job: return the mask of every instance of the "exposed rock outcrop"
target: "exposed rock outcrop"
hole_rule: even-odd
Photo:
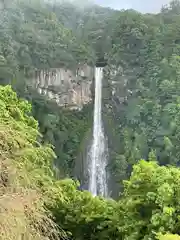
[[[59,106],[66,106],[72,109],[81,109],[84,105],[88,103],[92,100],[91,87],[92,82],[94,77],[94,68],[85,64],[81,65],[79,64],[75,70],[73,70],[62,68],[46,70],[43,70],[36,72],[36,75],[33,80],[33,85],[37,88],[39,93],[46,95],[50,99],[56,101]]]

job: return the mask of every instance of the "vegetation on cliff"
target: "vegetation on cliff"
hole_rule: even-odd
[[[20,71],[25,77],[32,76],[35,70],[40,69],[48,69],[52,67],[54,68],[62,66],[71,66],[81,62],[93,63],[93,54],[87,45],[79,43],[71,31],[64,27],[62,23],[58,20],[56,16],[43,1],[19,1],[13,0],[12,2],[2,7],[1,12],[2,12],[0,22],[1,33],[0,38],[1,47],[0,51],[1,61],[1,79],[10,79]]]
[[[74,182],[70,179],[56,180],[52,163],[55,156],[50,146],[39,144],[40,135],[38,132],[38,124],[36,120],[29,115],[31,107],[26,101],[18,99],[15,92],[14,93],[10,86],[0,87],[0,126],[1,142],[0,147],[1,157],[0,216],[1,221],[0,226],[2,239],[58,239],[63,238],[80,240],[81,239],[152,239],[158,237],[161,239],[171,238],[171,235],[162,235],[170,232],[174,234],[179,234],[179,203],[180,199],[179,192],[180,170],[175,167],[158,166],[152,153],[149,157],[149,162],[142,160],[133,167],[133,171],[129,180],[124,182],[124,190],[119,201],[110,200],[97,197],[94,198],[90,193],[77,190],[78,183]],[[176,235],[172,238],[178,238]],[[55,222],[53,223],[52,216]]]
[[[42,145],[37,141],[37,137],[40,136],[38,129],[38,124],[33,117],[29,115],[31,107],[27,102],[18,99],[15,92],[13,92],[10,86],[2,87],[1,85],[0,90],[0,172],[0,238],[3,239],[58,239],[60,232],[58,232],[58,228],[53,222],[50,217],[51,214],[45,208],[43,203],[53,201],[55,193],[62,197],[61,187],[53,188],[54,184],[52,179],[53,173],[51,169],[52,161],[54,154],[49,146]]]
[[[8,1],[1,1],[0,32],[0,84],[8,86],[0,86],[0,239],[39,239],[104,240],[109,239],[138,240],[142,239],[176,240],[180,238],[180,210],[179,206],[180,198],[180,171],[179,167],[180,151],[179,147],[180,117],[179,111],[180,101],[179,95],[180,77],[180,41],[179,37],[180,1],[174,1],[167,7],[163,7],[159,14],[141,14],[133,10],[117,11],[96,6],[87,7],[82,10],[73,4],[67,3],[53,5],[47,4],[42,1],[18,1],[14,0],[10,5]],[[92,106],[87,106],[80,112],[60,108],[54,103],[41,96],[30,85],[28,81],[38,69],[56,68],[62,66],[70,67],[79,62],[86,62],[90,64],[95,64],[96,58],[100,60],[105,58],[107,62],[103,93],[103,108],[104,121],[109,137],[109,143],[111,162],[108,167],[121,190],[116,200],[93,197],[88,191],[78,191],[79,183],[69,178],[61,179],[72,175],[75,160],[78,154],[80,144],[91,124]],[[30,101],[21,100],[20,97]]]
[[[172,164],[179,167],[179,124],[180,120],[179,111],[179,87],[180,83],[179,72],[179,53],[179,27],[178,23],[180,20],[180,5],[179,1],[172,1],[170,6],[162,8],[162,12],[156,15],[150,14],[144,15],[131,10],[121,12],[112,31],[113,47],[109,55],[109,73],[107,74],[109,79],[109,99],[106,103],[110,106],[107,114],[115,126],[115,133],[116,137],[114,143],[114,166],[116,170],[117,179],[124,178],[130,174],[133,164],[137,162],[140,158],[148,159],[148,154],[153,150],[157,158],[158,162],[162,165]],[[112,75],[114,68],[116,72],[115,76]],[[117,145],[117,139],[121,139]],[[110,91],[113,90],[113,95]]]
[[[74,160],[78,154],[79,147],[84,135],[89,127],[89,123],[91,120],[91,111],[87,111],[85,107],[80,114],[59,108],[56,104],[48,100],[44,97],[38,94],[32,87],[31,79],[34,78],[36,71],[62,67],[67,68],[75,67],[79,62],[91,64],[95,64],[95,55],[88,45],[82,41],[80,42],[70,29],[65,28],[63,24],[51,9],[52,6],[47,5],[42,1],[15,1],[7,2],[2,5],[0,20],[0,83],[4,85],[11,84],[20,97],[26,98],[32,103],[33,109],[33,114],[39,122],[40,126],[40,130],[43,135],[42,142],[48,142],[54,145],[57,157],[56,164],[66,173],[71,174],[74,166]]]

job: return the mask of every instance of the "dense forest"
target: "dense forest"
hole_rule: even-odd
[[[57,239],[86,240],[138,240],[142,239],[176,240],[180,239],[180,171],[179,167],[180,155],[179,139],[180,135],[180,2],[176,0],[163,7],[159,14],[142,14],[131,9],[118,11],[91,4],[60,2],[46,2],[39,0],[0,0],[0,157],[0,239],[12,240],[17,239],[53,240]],[[74,179],[74,166],[81,149],[83,140],[91,127],[93,107],[92,101],[80,111],[60,107],[44,95],[40,95],[30,82],[37,70],[63,67],[71,69],[79,63],[85,63],[93,67],[101,63],[105,64],[103,84],[103,119],[108,141],[110,160],[108,167],[113,179],[113,198],[94,197],[87,191],[79,191],[80,183]]]

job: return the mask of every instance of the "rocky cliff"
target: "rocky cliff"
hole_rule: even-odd
[[[92,99],[91,89],[91,85],[93,81],[94,75],[94,68],[85,64],[81,65],[79,64],[74,70],[62,68],[46,70],[42,70],[37,72],[33,80],[33,85],[37,88],[39,93],[46,95],[50,99],[56,101],[59,106],[66,106],[72,109],[81,109],[83,105],[89,103]]]

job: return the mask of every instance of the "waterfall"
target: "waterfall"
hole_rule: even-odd
[[[88,154],[88,160],[89,182],[89,190],[94,196],[99,195],[106,197],[107,195],[107,176],[106,172],[107,158],[107,142],[105,137],[104,134],[102,123],[102,101],[101,97],[102,93],[102,84],[103,72],[103,68],[96,68],[95,71],[95,91],[94,112],[93,134],[93,138],[89,153]]]

